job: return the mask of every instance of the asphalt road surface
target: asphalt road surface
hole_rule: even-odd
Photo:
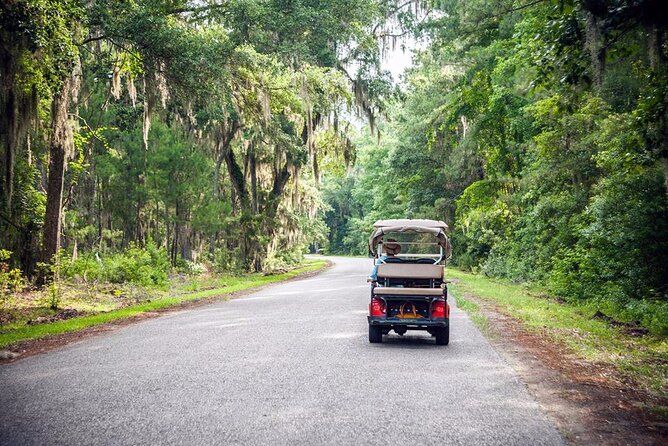
[[[129,445],[177,444],[303,445],[561,445],[565,442],[513,372],[462,311],[453,308],[450,346],[436,346],[427,332],[410,332],[403,337],[387,335],[382,344],[368,344],[366,314],[369,290],[365,280],[372,266],[369,259],[334,258],[335,266],[318,276],[268,287],[251,295],[153,319],[0,367],[0,445],[75,445],[98,444]]]

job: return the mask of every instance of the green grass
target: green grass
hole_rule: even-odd
[[[455,298],[457,303],[457,307],[468,313],[472,321],[488,336],[494,336],[494,333],[490,329],[487,318],[481,312],[478,304],[467,298],[459,291],[456,286],[450,285],[448,289],[449,295]]]
[[[121,319],[132,317],[142,313],[154,311],[177,305],[184,302],[214,297],[265,285],[289,279],[303,273],[316,271],[324,268],[328,263],[324,260],[306,261],[304,266],[288,272],[274,275],[251,274],[240,276],[225,276],[205,281],[191,281],[186,286],[177,287],[177,292],[181,291],[181,294],[171,295],[167,293],[163,296],[132,306],[88,316],[80,317],[49,323],[33,325],[16,325],[6,326],[0,329],[0,349],[21,341],[32,340],[54,335],[75,331]],[[210,289],[199,290],[204,287]]]
[[[605,321],[591,318],[597,308],[560,302],[547,296],[538,288],[531,288],[460,271],[448,268],[447,273],[449,278],[457,279],[458,283],[452,287],[460,307],[471,314],[473,321],[485,328],[484,316],[480,313],[476,304],[466,297],[467,292],[477,298],[494,304],[500,312],[518,319],[530,330],[546,334],[556,341],[565,345],[578,356],[589,361],[612,364],[625,375],[632,378],[644,389],[659,397],[668,397],[668,338],[649,335],[637,337],[626,334],[622,328],[612,326]]]

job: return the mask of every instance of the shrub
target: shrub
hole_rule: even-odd
[[[185,274],[189,276],[198,276],[203,274],[206,270],[205,264],[193,262],[179,257],[176,261],[175,268],[177,272]]]
[[[41,301],[42,306],[48,307],[50,309],[54,311],[58,310],[60,303],[62,299],[62,291],[58,283],[53,282],[49,284],[46,293],[42,296]]]
[[[97,253],[85,253],[75,260],[65,258],[62,263],[62,277],[75,278],[86,281],[93,281],[117,283],[131,283],[144,286],[159,286],[167,284],[169,268],[169,260],[165,250],[157,247],[154,242],[149,242],[144,249],[133,244],[125,251],[109,255],[102,258]]]
[[[219,247],[215,252],[213,260],[213,268],[215,272],[224,274],[237,272],[241,270],[241,266],[239,261],[241,257],[239,247],[231,250],[224,247]]]
[[[21,274],[20,268],[10,268],[9,261],[11,255],[11,251],[0,249],[0,297],[3,297],[8,293],[19,291],[25,286],[25,281]]]
[[[264,270],[270,273],[276,271],[283,271],[291,267],[300,263],[303,259],[302,253],[295,250],[290,250],[279,254],[268,255],[263,264]]]
[[[70,258],[65,258],[62,263],[61,270],[63,277],[73,278],[77,278],[85,282],[92,281],[103,281],[104,268],[102,260],[95,253],[86,253],[79,256],[75,261]]]

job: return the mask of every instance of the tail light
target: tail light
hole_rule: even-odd
[[[385,316],[386,312],[386,307],[384,303],[381,299],[375,298],[374,297],[369,305],[369,312],[370,316]]]
[[[449,305],[444,301],[435,301],[432,307],[431,318],[446,318],[449,314]]]

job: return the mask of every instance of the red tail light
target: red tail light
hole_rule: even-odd
[[[373,298],[370,304],[369,305],[369,312],[370,316],[385,316],[386,312],[386,308],[384,303],[381,299]]]
[[[446,318],[449,312],[449,305],[447,305],[445,301],[437,301],[433,303],[431,317],[434,318]]]

